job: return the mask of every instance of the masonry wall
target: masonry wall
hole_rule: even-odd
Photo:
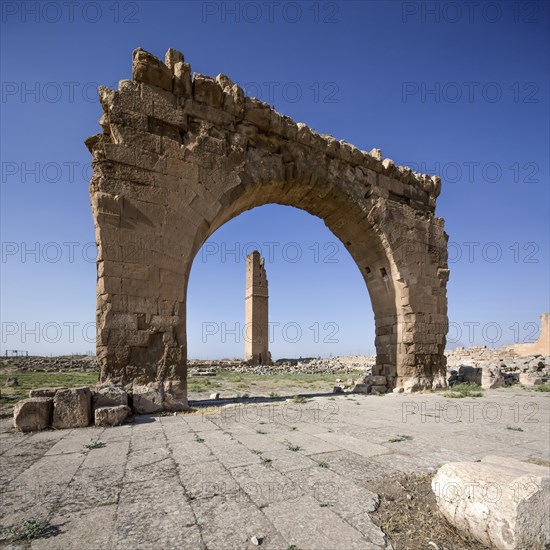
[[[257,99],[245,97],[241,89],[223,74],[215,78],[193,73],[180,52],[169,50],[164,63],[139,48],[133,55],[132,80],[122,80],[117,91],[100,88],[102,133],[86,140],[94,159],[90,193],[98,247],[97,317],[97,351],[102,379],[148,385],[159,393],[167,409],[186,405],[186,326],[185,307],[188,278],[194,256],[208,237],[222,224],[248,209],[270,203],[295,206],[321,218],[353,257],[364,278],[372,303],[376,327],[377,370],[388,377],[389,386],[406,391],[445,386],[445,336],[448,328],[446,290],[448,277],[447,242],[443,220],[433,214],[441,186],[440,179],[397,166],[377,149],[367,152],[297,123]]]
[[[247,256],[246,267],[245,325],[246,329],[245,348],[245,358],[251,365],[270,364],[271,360],[269,349],[268,300],[268,282],[264,262],[257,250]]]

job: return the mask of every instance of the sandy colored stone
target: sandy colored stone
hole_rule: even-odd
[[[53,399],[50,397],[33,397],[17,402],[14,407],[13,422],[14,427],[24,432],[41,430],[47,427],[51,424],[53,405]]]
[[[139,414],[144,414],[156,412],[162,410],[163,396],[161,387],[157,384],[153,383],[148,385],[133,385],[133,398],[132,402],[134,411]]]
[[[503,376],[499,368],[495,367],[487,367],[482,370],[481,384],[483,389],[494,389],[506,386],[505,385],[505,381]]]
[[[195,254],[205,240],[227,221],[252,208],[272,203],[294,206],[321,218],[351,254],[365,281],[372,303],[376,325],[377,372],[372,375],[386,377],[386,388],[413,391],[446,387],[445,337],[448,329],[446,287],[449,277],[444,221],[435,215],[436,200],[441,190],[441,179],[395,165],[376,148],[369,153],[285,117],[260,100],[245,97],[242,90],[223,74],[215,78],[194,73],[179,52],[169,49],[165,63],[140,48],[133,53],[132,81],[122,82],[118,90],[99,89],[104,114],[101,133],[85,141],[94,158],[90,194],[98,244],[97,320],[97,355],[101,368],[101,381],[142,386],[159,383],[158,396],[137,397],[150,403],[138,407],[151,413],[158,406],[175,410],[187,407],[187,361],[185,288]]]
[[[68,389],[65,387],[55,387],[53,388],[37,388],[29,390],[29,397],[54,397],[57,391]]]
[[[524,373],[519,373],[519,384],[530,387],[536,386],[545,383],[545,379],[536,373],[528,372]]]
[[[123,424],[127,418],[131,410],[127,405],[119,405],[117,406],[108,406],[96,408],[94,413],[95,419],[95,425],[100,427],[113,426],[117,426]]]
[[[550,475],[549,468],[509,458],[494,456],[487,456],[480,462],[458,462],[446,464],[439,469],[432,481],[432,488],[440,511],[448,521],[460,530],[472,536],[484,544],[504,550],[513,550],[526,548],[543,550],[550,541]]]
[[[271,364],[271,356],[269,352],[268,301],[268,283],[264,261],[258,251],[254,251],[246,257],[246,286],[245,309],[245,360],[253,365]]]
[[[101,388],[94,392],[93,399],[92,398],[94,408],[105,407],[111,407],[121,405],[128,405],[128,396],[126,391],[122,387],[110,385]]]
[[[90,424],[91,418],[91,390],[87,387],[81,387],[57,391],[53,400],[54,405],[52,426],[57,429],[86,427]]]

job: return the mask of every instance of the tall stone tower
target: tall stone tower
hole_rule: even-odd
[[[245,359],[250,365],[271,364],[271,357],[269,352],[268,311],[268,283],[263,259],[257,250],[247,256],[246,269],[246,298],[245,321]]]

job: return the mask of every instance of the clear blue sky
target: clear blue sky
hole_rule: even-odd
[[[7,347],[46,355],[94,350],[95,287],[94,236],[88,193],[90,156],[82,141],[97,132],[101,109],[95,93],[97,83],[114,87],[119,80],[131,78],[131,51],[139,46],[162,58],[169,46],[181,50],[194,71],[215,75],[222,72],[287,115],[366,150],[377,147],[396,162],[444,177],[437,208],[450,236],[451,276],[448,288],[451,347],[474,344],[499,345],[532,337],[542,311],[549,311],[549,4],[545,2],[273,2],[87,2],[71,7],[62,2],[7,2],[2,3],[1,38],[2,275],[1,286],[2,354]],[[319,219],[295,209],[272,204],[243,214],[218,230],[195,260],[189,285],[188,327],[189,357],[234,357],[243,355],[244,342],[229,331],[244,323],[244,259],[226,253],[253,241],[260,243],[265,257],[270,288],[271,319],[274,323],[272,350],[274,357],[374,352],[374,331],[371,304],[360,273],[345,250]]]

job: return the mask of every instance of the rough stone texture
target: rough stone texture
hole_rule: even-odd
[[[468,348],[458,347],[452,350],[446,352],[448,366],[453,367],[464,365],[468,365],[477,366],[477,365],[497,363],[503,360],[509,361],[515,359],[521,364],[521,358],[532,356],[550,356],[550,313],[542,313],[540,319],[540,333],[537,341],[532,343],[527,343],[508,345],[503,346],[499,348],[488,348],[485,346],[476,346]]]
[[[500,369],[497,367],[488,367],[483,369],[482,368],[481,384],[484,389],[493,389],[505,386],[505,380]]]
[[[141,414],[159,412],[163,407],[163,400],[162,387],[158,384],[149,384],[147,385],[134,385],[133,390],[133,397],[132,401],[133,409],[136,413]]]
[[[57,391],[68,389],[65,387],[55,387],[53,388],[38,388],[29,390],[29,397],[54,397]]]
[[[540,318],[540,333],[537,342],[521,344],[516,344],[512,346],[513,351],[518,355],[522,356],[542,354],[543,355],[550,355],[550,312],[544,312]]]
[[[47,427],[51,424],[53,405],[53,399],[49,397],[33,397],[28,399],[22,400],[16,403],[14,407],[13,422],[14,427],[24,432],[41,430]]]
[[[57,429],[85,427],[89,425],[91,420],[91,390],[87,387],[81,387],[57,391],[53,400],[54,405],[52,426]]]
[[[127,418],[131,410],[128,406],[122,405],[117,406],[103,406],[95,409],[95,426],[102,427],[111,426],[115,426],[123,424]]]
[[[137,416],[134,423],[112,428],[43,431],[31,434],[0,433],[2,500],[0,508],[0,529],[3,533],[26,518],[46,516],[60,530],[56,536],[32,541],[32,548],[78,549],[145,548],[226,550],[230,548],[247,549],[253,535],[266,537],[260,548],[285,549],[292,544],[304,550],[314,548],[346,550],[353,547],[348,541],[353,538],[361,550],[392,547],[371,516],[378,502],[376,485],[392,476],[434,472],[445,463],[477,460],[490,454],[525,460],[548,461],[550,435],[548,395],[519,388],[494,390],[489,399],[480,397],[478,407],[465,406],[465,400],[447,399],[440,393],[390,394],[385,397],[355,396],[314,397],[309,403],[258,403],[241,407],[220,407],[215,415],[207,411],[195,415]],[[482,412],[485,403],[500,407],[502,415],[497,421]],[[428,549],[427,537],[411,538],[408,548]],[[449,543],[446,532],[433,541],[441,548],[463,548]],[[83,446],[93,440],[103,441],[106,447],[89,450]],[[396,444],[388,440],[401,433],[413,438]],[[286,439],[301,447],[297,452],[288,450]],[[522,425],[524,432],[506,430],[507,425]],[[523,408],[535,402],[537,414]],[[271,459],[270,466],[263,464],[262,457]],[[4,430],[12,427],[3,419]],[[329,468],[318,467],[323,460]],[[516,417],[518,409],[527,413]]]
[[[547,378],[543,377],[535,372],[527,372],[519,374],[519,384],[530,387],[533,386],[541,385],[547,382]]]
[[[128,405],[128,396],[126,391],[122,387],[110,385],[101,388],[94,392],[93,399],[92,401],[94,409],[101,407],[111,407],[121,405]]]
[[[439,509],[448,521],[464,532],[469,534],[484,544],[504,550],[521,549],[543,550],[550,541],[550,477],[548,467],[525,463],[514,459],[487,455],[481,462],[458,462],[446,464],[439,469],[432,482],[432,488],[435,494]]]
[[[354,393],[363,393],[367,394],[372,393],[386,393],[387,389],[387,380],[386,376],[376,375],[371,375],[369,374],[355,381],[351,391]]]
[[[245,329],[245,360],[251,365],[271,364],[271,357],[269,351],[268,300],[268,282],[264,262],[258,251],[253,251],[246,259]]]
[[[97,355],[101,368],[101,381],[159,385],[164,408],[186,408],[186,286],[194,257],[206,239],[223,224],[248,209],[270,203],[295,206],[321,218],[351,254],[361,272],[370,295],[375,318],[377,362],[375,375],[385,375],[388,387],[409,391],[446,387],[444,351],[448,326],[446,288],[449,275],[444,221],[433,214],[442,183],[438,177],[419,174],[385,159],[377,149],[367,153],[278,113],[260,100],[244,97],[243,90],[224,75],[214,78],[192,73],[176,52],[170,51],[168,57],[172,69],[144,50],[134,51],[132,81],[120,81],[118,92],[100,86],[102,133],[85,141],[94,158],[90,192],[98,249],[97,314]]]
[[[532,386],[550,383],[550,356],[535,355],[531,356],[503,355],[503,347],[497,356],[485,354],[485,348],[460,349],[461,357],[471,357],[467,361],[479,366],[463,365],[456,369],[448,366],[448,382],[450,386],[460,383],[473,383],[482,384],[486,389],[517,384]],[[456,357],[449,362],[455,363]]]

